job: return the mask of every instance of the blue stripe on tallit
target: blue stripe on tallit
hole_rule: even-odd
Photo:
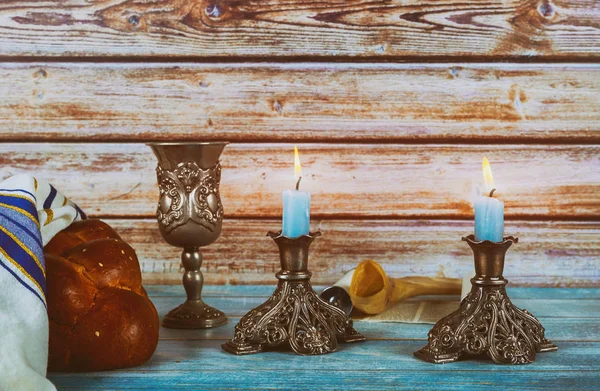
[[[28,191],[21,189],[0,189],[1,192],[20,192],[28,195],[32,197],[34,201],[36,199],[35,195]]]
[[[44,202],[43,207],[45,209],[50,209],[51,207],[51,205],[55,198],[57,194],[57,190],[51,185],[50,186],[50,192],[48,196]]]
[[[33,200],[26,199],[8,195],[0,195],[0,203],[3,203],[20,208],[28,212],[37,219],[38,213],[35,205]]]
[[[18,281],[25,287],[29,290],[37,297],[38,297],[46,308],[46,304],[44,300],[35,289],[34,289],[19,277],[16,273],[12,271],[10,267],[3,262],[2,257],[0,257],[0,265],[6,269],[10,274],[14,276],[17,281]]]
[[[19,211],[8,208],[2,207],[0,205],[0,215],[6,216],[12,220],[18,222],[26,229],[32,233],[37,237],[41,239],[41,233],[38,224],[36,224],[38,221],[38,216],[37,211],[29,210],[25,210],[29,213],[36,219],[33,221],[29,218],[25,216]],[[14,203],[11,199],[11,204],[15,204]]]
[[[73,203],[73,205],[80,216],[81,216],[82,220],[83,220],[87,219],[87,215],[78,207],[79,206]]]
[[[34,229],[29,228],[22,224],[12,217],[11,218],[10,214],[23,216],[17,212],[10,209],[4,208],[0,208],[0,216],[5,219],[9,222],[13,224],[28,235],[32,239],[33,239],[39,248],[43,248],[43,245],[40,232],[35,226],[31,227]],[[24,237],[18,234],[12,227],[6,226],[12,232],[18,237],[22,239]],[[28,218],[25,223],[30,222]],[[34,254],[33,248],[30,247]],[[2,220],[0,217],[0,223]],[[32,225],[31,223],[27,225]]]
[[[41,288],[44,294],[46,293],[46,282],[42,271],[35,261],[21,246],[5,233],[0,230],[0,247],[28,273],[38,284]]]

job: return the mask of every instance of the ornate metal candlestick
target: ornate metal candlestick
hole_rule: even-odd
[[[535,361],[536,352],[557,351],[557,347],[544,337],[545,330],[537,319],[526,310],[522,310],[513,305],[504,289],[508,282],[503,276],[505,253],[512,244],[518,242],[518,238],[506,237],[499,243],[474,240],[474,234],[461,239],[467,242],[474,252],[475,268],[476,276],[471,279],[472,289],[462,302],[458,310],[440,320],[429,332],[427,345],[413,354],[419,358],[434,363],[443,363],[456,361],[463,355],[476,356],[486,354],[496,363],[507,364],[526,364]]]
[[[160,194],[157,209],[157,218],[160,231],[166,242],[174,246],[183,248],[181,259],[184,268],[183,283],[188,299],[182,304],[168,313],[163,320],[163,327],[190,329],[215,327],[226,323],[226,317],[222,312],[209,306],[202,301],[201,294],[203,283],[203,276],[201,271],[202,257],[199,247],[208,245],[216,240],[222,231],[223,209],[219,194],[219,188],[221,173],[219,158],[227,142],[179,143],[170,143],[148,143],[159,161],[156,170]]]
[[[354,329],[352,320],[340,309],[323,301],[312,288],[310,281],[312,273],[308,271],[308,249],[315,237],[320,236],[320,232],[312,233],[293,239],[274,232],[267,233],[278,244],[280,255],[281,271],[276,274],[278,285],[272,296],[264,303],[246,314],[236,326],[234,338],[222,346],[224,351],[238,355],[259,353],[265,348],[288,343],[292,350],[299,355],[315,355],[336,351],[338,341],[345,342],[365,341],[365,338]]]

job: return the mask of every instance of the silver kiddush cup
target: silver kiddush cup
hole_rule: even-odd
[[[184,329],[197,329],[215,327],[226,323],[226,317],[222,312],[204,303],[201,297],[203,282],[203,276],[200,270],[202,263],[202,255],[199,248],[213,243],[219,236],[221,232],[223,216],[223,207],[220,199],[219,188],[221,173],[219,158],[227,142],[157,142],[146,144],[152,149],[158,160],[156,171],[160,195],[158,200],[157,217],[160,232],[166,242],[170,245],[183,248],[181,259],[184,268],[183,283],[188,299],[165,316],[162,323],[164,327]]]

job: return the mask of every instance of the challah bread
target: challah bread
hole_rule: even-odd
[[[47,299],[50,324],[49,371],[101,371],[140,365],[151,357],[157,346],[159,325],[157,313],[141,284],[141,272],[135,252],[110,226],[98,220],[86,220],[76,222],[56,235],[44,248],[47,273]]]

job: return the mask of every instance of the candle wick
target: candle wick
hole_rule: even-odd
[[[296,190],[300,190],[299,189],[300,182],[302,178],[300,175],[296,184]]]
[[[489,196],[490,198],[493,197],[493,193],[497,190],[495,188],[491,190]]]

